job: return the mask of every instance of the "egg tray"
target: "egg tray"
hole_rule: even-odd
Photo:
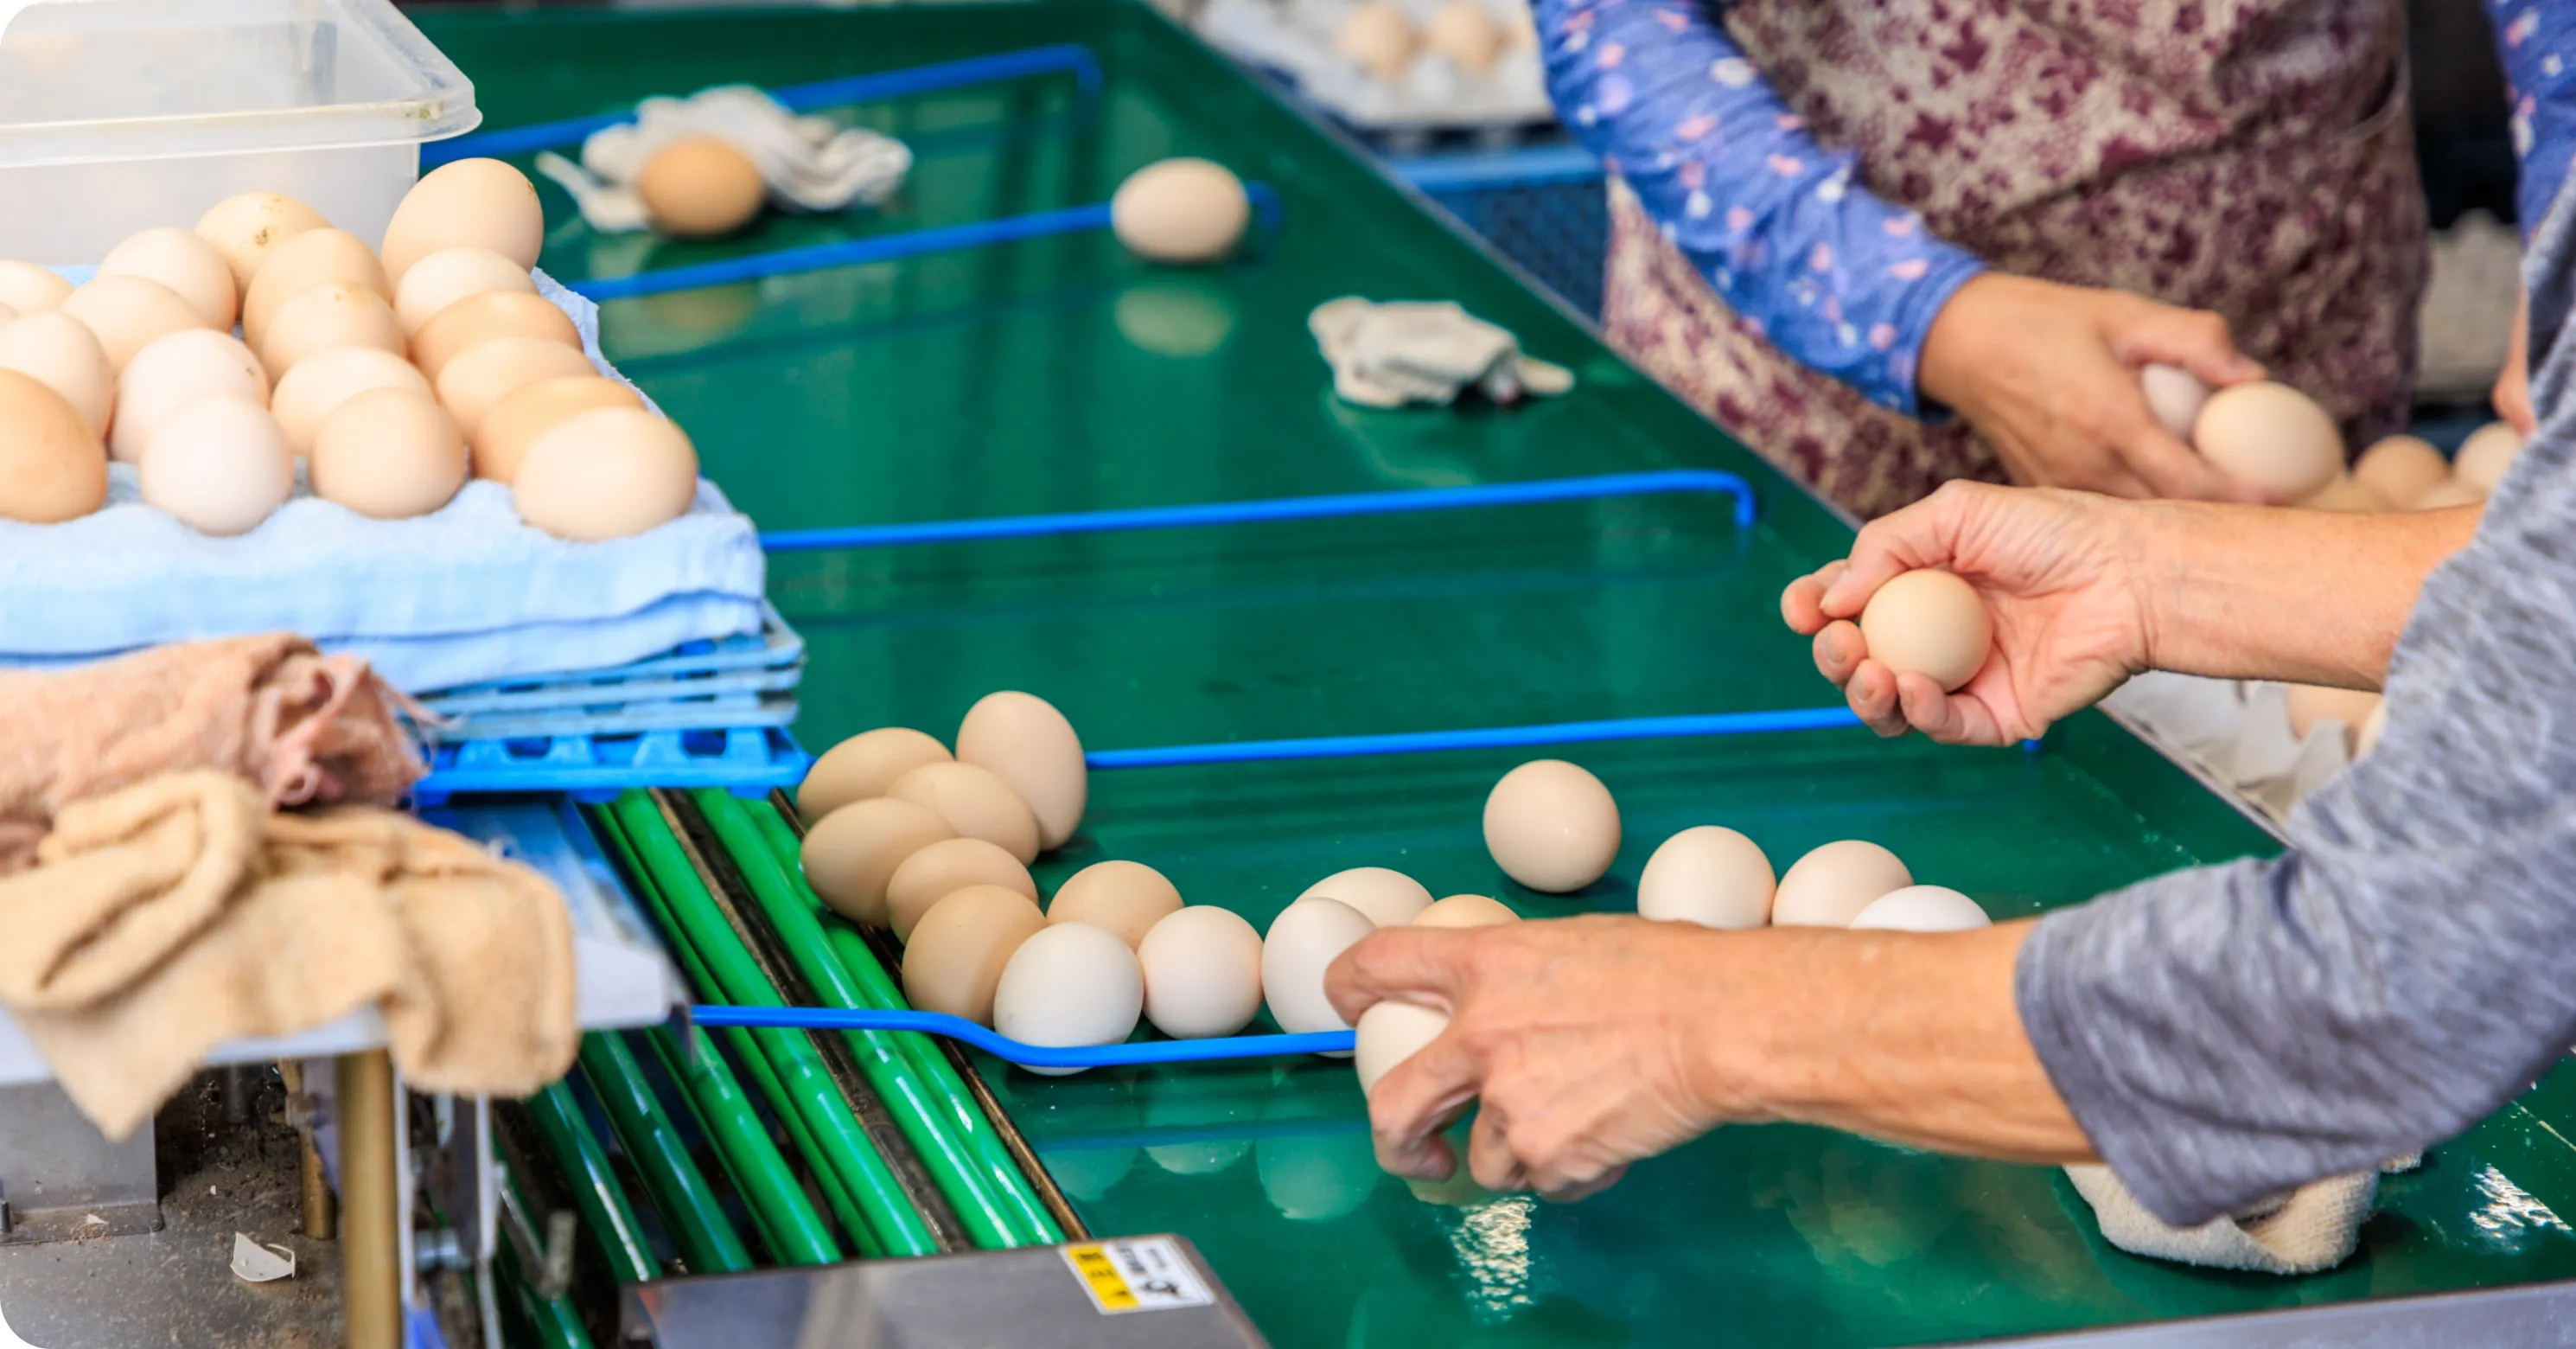
[[[1433,136],[1444,132],[1475,131],[1506,135],[1554,125],[1555,117],[1535,52],[1526,47],[1507,48],[1489,72],[1466,72],[1437,56],[1420,57],[1399,79],[1387,80],[1361,69],[1334,51],[1334,33],[1352,6],[1328,0],[1284,4],[1276,0],[1209,0],[1192,25],[1201,37],[1234,59],[1259,68],[1288,83],[1293,94],[1361,133],[1392,138]],[[1512,19],[1504,5],[1492,5],[1498,22]],[[1410,14],[1418,25],[1427,12]]]
[[[648,787],[721,789],[748,799],[799,783],[813,760],[781,726],[747,726],[727,729],[665,730],[449,741],[427,746],[429,773],[412,789],[415,806],[433,807],[457,796],[562,792],[583,803],[605,802],[625,790]]]

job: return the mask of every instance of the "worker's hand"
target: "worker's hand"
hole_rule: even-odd
[[[2507,362],[2492,391],[2492,404],[2498,416],[2527,439],[2536,433],[2537,425],[2528,390],[2528,298],[2524,296],[2519,299],[2511,327]]]
[[[1952,482],[1924,500],[1873,522],[1861,530],[1849,558],[1792,583],[1783,594],[1783,617],[1793,630],[1813,637],[1818,670],[1842,688],[1853,711],[1883,736],[1917,730],[1943,743],[2001,745],[2035,737],[2056,720],[2092,704],[2150,663],[2149,580],[2138,573],[2137,517],[2153,509],[2081,494]],[[1987,605],[1994,641],[1983,668],[1953,694],[1919,671],[1897,672],[1869,657],[1856,618],[1879,586],[1906,570],[1944,566],[1972,585]]]
[[[1466,1164],[1476,1183],[1495,1191],[1533,1190],[1557,1200],[1578,1199],[1613,1184],[1629,1163],[1679,1146],[1724,1120],[1706,1103],[1697,1067],[1709,1026],[1717,1025],[1709,980],[1693,978],[1689,947],[1726,934],[1636,918],[1589,917],[1468,929],[1401,927],[1378,931],[1344,953],[1328,971],[1326,989],[1337,1009],[1354,1023],[1371,1004],[1392,1000],[1430,1007],[1452,1017],[1447,1031],[1380,1079],[1368,1100],[1380,1165],[1408,1179],[1447,1180],[1460,1162],[1442,1132],[1479,1101]]]
[[[1964,416],[1993,446],[2015,482],[2128,496],[2263,502],[2262,490],[2226,474],[2163,428],[2145,402],[2138,371],[2150,362],[2181,366],[2215,388],[2262,377],[2262,368],[2236,351],[2224,320],[2210,313],[2172,307],[2121,291],[2083,288],[1989,271],[1968,281],[1942,306],[1926,338],[1918,375],[1922,393]]]

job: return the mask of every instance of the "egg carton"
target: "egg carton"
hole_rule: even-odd
[[[2293,731],[2287,707],[2288,688],[2280,683],[2224,680],[2152,671],[2132,679],[2104,701],[2104,707],[2121,714],[2158,745],[2189,760],[2274,822],[2285,823],[2298,801],[2342,772],[2352,762],[2350,727],[2332,718],[2314,723],[2303,737]]]
[[[1551,125],[1555,116],[1535,46],[1522,39],[1510,39],[1493,67],[1481,72],[1466,70],[1437,52],[1418,55],[1396,79],[1385,78],[1334,50],[1336,34],[1357,5],[1356,0],[1208,0],[1195,21],[1196,30],[1207,42],[1238,60],[1274,72],[1291,84],[1294,93],[1357,130],[1375,135],[1418,138],[1454,131],[1514,131]],[[1510,0],[1477,0],[1508,34],[1526,34],[1528,9]],[[1448,0],[1392,0],[1418,30]]]
[[[799,783],[813,760],[782,727],[739,727],[719,730],[662,730],[631,734],[571,734],[542,737],[463,740],[432,745],[428,752],[429,772],[413,789],[414,804],[429,808],[459,796],[564,792],[583,802],[599,802],[634,788],[720,788],[748,798]]]

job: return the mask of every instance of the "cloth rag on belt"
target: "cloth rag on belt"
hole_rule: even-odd
[[[775,202],[806,211],[839,211],[856,201],[879,206],[901,186],[913,162],[910,150],[898,140],[864,128],[842,128],[826,116],[799,116],[756,86],[736,85],[711,88],[686,98],[651,97],[638,104],[635,121],[603,128],[585,139],[579,164],[551,152],[538,155],[536,167],[572,195],[586,222],[599,231],[621,233],[649,228],[649,212],[632,186],[654,152],[676,140],[701,135],[714,136],[736,149],[759,170]]]
[[[2106,1165],[2066,1166],[2068,1179],[2095,1214],[2104,1238],[2117,1248],[2135,1255],[2209,1267],[2288,1275],[2319,1272],[2340,1264],[2356,1250],[2361,1226],[2371,1214],[2380,1172],[2364,1171],[2317,1181],[2238,1213],[2186,1229],[2163,1223],[2142,1206]],[[2393,1160],[2382,1172],[2412,1171],[2422,1160],[2418,1155]]]
[[[1566,368],[1523,355],[1516,336],[1499,326],[1475,318],[1454,302],[1375,302],[1347,296],[1322,305],[1310,314],[1309,326],[1334,374],[1336,391],[1344,400],[1364,406],[1390,408],[1411,404],[1448,405],[1472,387],[1495,403],[1512,404],[1529,395],[1556,396],[1571,389],[1575,378]]]

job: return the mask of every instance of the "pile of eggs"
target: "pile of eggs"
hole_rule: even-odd
[[[1351,9],[1334,33],[1335,53],[1378,78],[1391,81],[1401,78],[1417,60],[1429,55],[1445,59],[1463,73],[1474,75],[1491,70],[1506,50],[1535,49],[1536,37],[1525,14],[1508,26],[1475,0],[1449,0],[1417,29],[1402,10],[1382,0],[1365,0]]]
[[[2346,471],[2343,441],[2329,413],[2305,396],[2281,384],[2257,381],[2214,391],[2188,372],[2173,366],[2147,365],[2140,374],[2147,402],[2161,424],[2226,472],[2263,488],[2278,499],[2320,509],[2351,511],[2429,510],[2482,503],[2521,448],[2521,438],[2508,424],[2492,424],[2471,435],[2451,461],[2426,441],[2405,434],[2384,439],[2367,448]]]
[[[379,249],[337,228],[309,205],[275,193],[244,193],[215,205],[191,229],[150,228],[120,243],[81,287],[29,262],[0,262],[0,517],[38,524],[77,519],[105,504],[109,462],[133,463],[143,501],[209,536],[250,532],[293,495],[300,462],[316,496],[373,519],[400,519],[438,511],[475,476],[506,484],[526,522],[568,540],[598,540],[642,532],[684,513],[696,496],[697,456],[686,435],[592,365],[569,316],[539,295],[531,274],[544,233],[541,206],[526,176],[496,160],[460,160],[423,177],[400,203]]]

